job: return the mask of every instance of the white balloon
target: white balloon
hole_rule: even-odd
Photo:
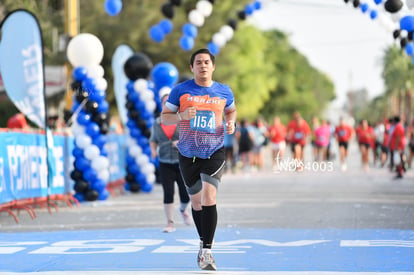
[[[107,87],[107,83],[106,79],[105,79],[101,77],[96,79],[96,87],[97,89],[102,91],[106,91]]]
[[[67,49],[67,55],[68,59],[74,68],[75,67],[82,66],[86,67],[96,65],[98,65],[102,60],[104,52],[103,46],[101,42],[95,35],[88,33],[81,33],[72,38],[69,43]]]
[[[210,16],[213,10],[213,4],[206,0],[201,0],[197,2],[196,7],[197,11],[198,11],[205,17],[206,17]]]
[[[220,33],[215,33],[212,38],[212,40],[217,46],[221,48],[221,47],[225,46],[226,42],[226,39],[224,35]]]
[[[104,70],[102,66],[100,65],[91,65],[86,68],[87,70],[87,76],[91,78],[102,78],[104,75]]]
[[[190,11],[188,15],[189,22],[198,27],[199,27],[203,26],[204,22],[204,17],[198,10],[194,9],[195,10]]]
[[[103,170],[98,171],[97,176],[101,179],[106,183],[109,181],[110,175],[109,170],[107,169],[101,169]]]
[[[136,144],[130,147],[129,148],[129,155],[130,155],[135,158],[141,155],[142,154],[142,150],[141,147]]]
[[[155,167],[152,163],[148,163],[144,165],[143,165],[141,169],[143,173],[147,175],[148,174],[154,173],[155,171]]]
[[[171,92],[171,88],[167,86],[163,87],[159,90],[159,97],[161,98],[166,95],[167,95]]]
[[[142,166],[149,162],[149,159],[147,155],[143,154],[140,155],[136,158],[137,162],[140,166]]]
[[[406,0],[406,4],[409,9],[412,9],[414,6],[414,0]]]
[[[147,89],[148,89],[148,85],[147,80],[143,79],[137,79],[134,83],[134,90],[137,91],[141,91]]]
[[[73,136],[77,136],[85,133],[85,128],[84,126],[77,123],[75,119],[74,122],[71,127],[73,135]]]
[[[97,171],[104,170],[102,169],[107,169],[109,166],[109,161],[107,157],[102,156],[98,156],[98,157],[92,160],[91,163],[91,167]]]
[[[225,25],[220,28],[220,32],[226,39],[228,41],[233,38],[234,32],[233,28],[228,25]]]
[[[147,181],[151,184],[155,183],[156,177],[154,173],[150,173],[152,174],[146,174],[147,178]]]
[[[137,145],[137,143],[135,139],[129,136],[127,136],[126,145],[127,143],[128,148],[133,147],[135,145]]]
[[[151,112],[154,112],[156,108],[156,103],[153,101],[149,101],[145,103],[146,105],[147,110]]]
[[[99,148],[95,145],[91,144],[91,145],[86,148],[85,147],[84,153],[85,157],[90,160],[92,160],[96,158],[100,155],[100,152]]]
[[[92,140],[91,137],[86,134],[81,134],[75,137],[75,141],[76,145],[80,148],[85,149],[91,144],[92,144]]]
[[[154,98],[154,94],[151,90],[147,89],[140,91],[140,99],[145,102],[152,101]]]

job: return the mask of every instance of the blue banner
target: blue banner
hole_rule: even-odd
[[[69,177],[73,169],[73,163],[74,159],[72,152],[74,145],[74,139],[72,136],[58,135],[51,135],[50,139],[54,144],[46,149],[45,144],[46,140],[44,135],[35,133],[5,132],[0,132],[0,204],[18,199],[42,197],[53,194],[63,194],[73,192],[74,181]],[[109,134],[107,144],[108,158],[110,162],[110,177],[109,182],[116,181],[124,178],[126,174],[126,135]],[[47,156],[54,163],[47,165]],[[49,186],[48,188],[47,168],[49,166]]]
[[[127,111],[125,106],[126,102],[126,97],[127,91],[126,86],[129,81],[127,77],[124,72],[124,65],[128,58],[133,55],[133,50],[129,46],[125,45],[119,45],[116,49],[112,58],[112,67],[114,79],[114,89],[115,97],[117,104],[118,108],[118,112],[121,120],[124,126],[125,126],[128,120],[127,115]]]
[[[42,32],[34,15],[24,10],[18,10],[9,14],[1,24],[0,57],[0,69],[2,76],[5,89],[10,99],[20,111],[24,114],[34,123],[41,128],[45,128],[45,103],[44,92],[45,86],[44,73]]]

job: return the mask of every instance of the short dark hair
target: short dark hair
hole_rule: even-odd
[[[203,53],[211,55],[210,56],[210,58],[214,66],[215,62],[215,57],[208,49],[204,48],[203,48],[201,49],[200,49],[196,51],[191,55],[190,62],[190,66],[194,66],[193,65],[196,55],[201,54]]]

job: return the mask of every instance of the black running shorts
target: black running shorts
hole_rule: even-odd
[[[225,151],[223,147],[213,153],[208,159],[194,158],[190,158],[183,156],[179,153],[179,161],[181,173],[185,183],[187,190],[190,195],[194,195],[201,191],[202,187],[202,182],[207,182],[213,185],[217,188],[224,170],[225,162]]]

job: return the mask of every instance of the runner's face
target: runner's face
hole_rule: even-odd
[[[193,65],[192,70],[196,79],[204,80],[209,80],[212,78],[212,74],[215,68],[215,66],[212,61],[209,54],[204,53],[200,53],[202,54],[199,54],[195,57]]]

